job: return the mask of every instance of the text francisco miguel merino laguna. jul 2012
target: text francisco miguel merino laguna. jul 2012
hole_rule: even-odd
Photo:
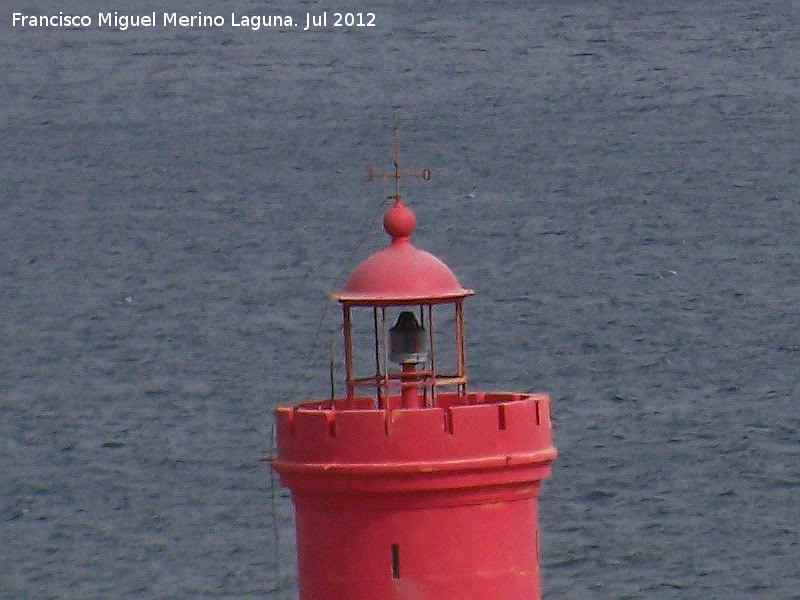
[[[238,15],[232,12],[229,19],[221,15],[208,15],[201,12],[194,14],[182,14],[174,12],[139,14],[121,14],[117,12],[97,13],[96,19],[89,15],[73,15],[60,12],[56,15],[29,15],[17,12],[12,14],[12,27],[85,28],[95,26],[126,30],[132,27],[241,27],[253,30],[277,27],[281,28],[300,27],[304,30],[329,27],[376,27],[376,17],[374,13],[366,12],[325,12],[315,13],[306,13],[299,17],[286,14],[278,15]]]

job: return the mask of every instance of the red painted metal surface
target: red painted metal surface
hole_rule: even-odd
[[[390,246],[373,254],[354,271],[342,292],[333,295],[343,306],[346,397],[305,403],[276,409],[278,457],[272,463],[295,503],[300,600],[535,600],[540,599],[537,500],[541,483],[557,453],[551,441],[550,399],[544,394],[468,392],[465,359],[463,300],[473,291],[462,288],[449,268],[432,255],[414,247],[409,240],[416,223],[413,213],[403,204],[397,186],[394,204],[385,215],[384,228],[392,238]],[[355,375],[351,310],[371,308],[374,333],[374,374]],[[434,307],[446,303],[454,306],[456,373],[444,374],[437,371]],[[402,313],[395,330],[394,352],[389,352],[386,310],[406,310],[419,312],[420,323],[414,323],[415,316]],[[399,183],[399,163],[395,144],[396,187]],[[420,334],[429,335],[426,352]],[[373,395],[356,394],[366,387]]]
[[[345,410],[343,402],[320,401],[277,410],[278,459],[273,463],[284,485],[290,487],[296,508],[300,598],[306,600],[436,599],[517,600],[539,598],[538,540],[536,500],[541,480],[547,476],[556,453],[551,440],[549,398],[544,394],[472,393],[462,397],[457,394],[440,394],[438,408],[378,411],[371,408],[371,398],[361,398],[361,409]]]
[[[379,303],[383,305],[446,301],[471,295],[474,291],[463,288],[447,265],[433,255],[414,246],[409,239],[416,223],[413,212],[398,198],[386,214],[384,220],[384,228],[393,239],[389,246],[372,254],[354,270],[342,291],[332,294],[333,299],[354,304],[372,304]]]

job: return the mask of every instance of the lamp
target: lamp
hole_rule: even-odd
[[[428,355],[426,347],[426,330],[421,326],[412,312],[406,310],[400,314],[396,323],[389,331],[390,335],[390,360],[401,365],[425,363],[427,361]]]

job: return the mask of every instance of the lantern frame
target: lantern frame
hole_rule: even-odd
[[[404,300],[375,302],[363,301],[342,301],[344,345],[344,356],[346,401],[352,403],[358,395],[358,389],[371,388],[370,395],[374,395],[376,408],[381,409],[391,408],[391,400],[406,387],[418,387],[422,392],[422,407],[436,407],[437,388],[454,387],[462,398],[467,392],[466,346],[465,342],[463,297],[453,299],[421,299],[415,302]],[[426,329],[428,336],[428,356],[419,369],[412,372],[390,369],[387,311],[390,307],[418,310],[420,325]],[[358,375],[355,371],[353,336],[353,308],[366,308],[372,310],[372,325],[374,361],[375,372],[369,375]],[[437,341],[435,317],[435,306],[451,304],[454,310],[455,372],[447,373],[440,372],[437,366]]]

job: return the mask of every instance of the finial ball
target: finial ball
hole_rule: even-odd
[[[402,200],[398,198],[390,209],[385,214],[383,222],[384,229],[393,239],[393,241],[401,239],[407,239],[415,229],[416,223],[416,219],[413,212],[403,204]]]

